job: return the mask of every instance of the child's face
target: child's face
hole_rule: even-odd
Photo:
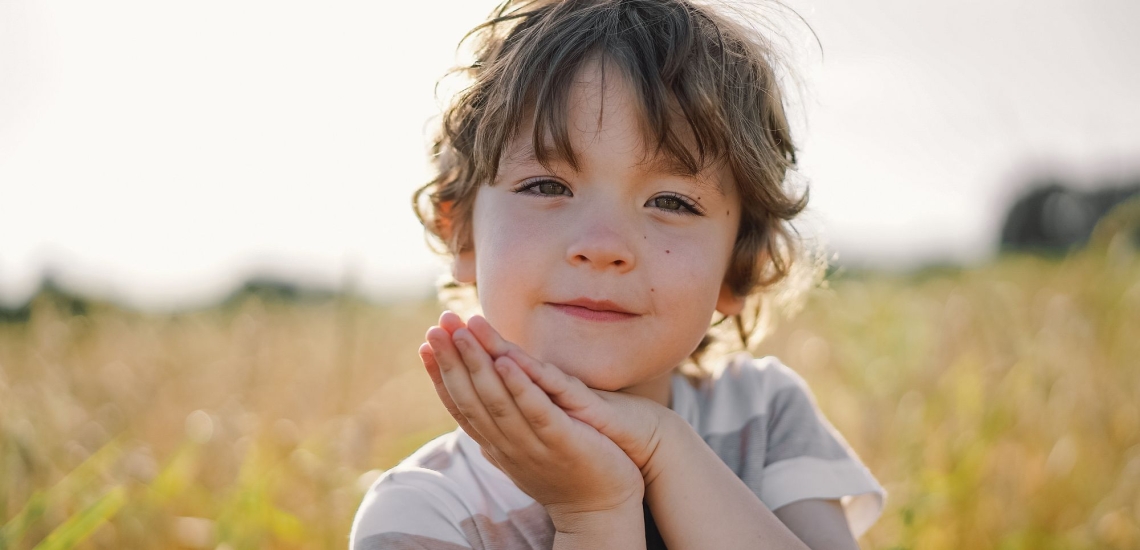
[[[554,161],[551,172],[534,160],[528,131],[507,147],[495,185],[480,187],[475,203],[472,224],[474,252],[459,255],[455,267],[458,279],[476,282],[484,316],[507,338],[541,360],[555,364],[593,388],[645,394],[668,383],[666,375],[693,351],[708,328],[715,308],[726,314],[738,313],[742,304],[723,283],[740,219],[739,198],[729,170],[722,167],[693,178],[671,173],[667,166],[656,166],[645,150],[635,97],[630,95],[628,82],[613,69],[607,70],[603,116],[600,76],[596,63],[584,67],[569,97],[567,127],[581,167],[579,173],[563,162]],[[613,303],[566,305],[579,299]],[[628,311],[598,313],[589,309]],[[672,126],[688,128],[682,119]]]

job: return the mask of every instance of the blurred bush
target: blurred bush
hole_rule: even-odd
[[[1087,244],[1099,222],[1124,205],[1140,199],[1140,175],[1131,182],[1097,184],[1093,189],[1080,189],[1055,175],[1030,183],[1027,190],[1011,206],[1003,223],[1000,236],[1000,248],[1005,251],[1024,251],[1042,253],[1064,253]],[[1133,224],[1126,236],[1132,248],[1140,248],[1140,224]]]

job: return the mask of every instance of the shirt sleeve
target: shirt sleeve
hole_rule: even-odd
[[[773,510],[795,501],[807,499],[839,499],[843,507],[853,534],[857,539],[881,516],[887,493],[839,433],[820,410],[808,385],[796,372],[769,357],[765,370],[771,379],[764,384],[768,398],[766,409],[766,442],[758,496]]]
[[[810,389],[802,377],[773,357],[755,358],[743,352],[729,358],[697,392],[696,407],[682,407],[712,449],[760,499],[769,509],[774,510],[793,502],[809,499],[838,500],[844,509],[849,527],[856,537],[861,536],[881,515],[887,494],[856,454],[821,412]]]
[[[466,515],[458,500],[443,487],[438,479],[428,479],[441,476],[434,472],[403,471],[389,473],[378,480],[367,493],[355,517],[350,540],[350,550],[467,550],[472,548],[459,524]]]

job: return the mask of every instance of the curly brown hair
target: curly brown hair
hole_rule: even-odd
[[[450,73],[465,78],[468,85],[454,95],[444,112],[430,150],[436,176],[413,195],[413,206],[431,241],[443,254],[456,255],[472,246],[470,218],[479,186],[493,183],[506,145],[525,130],[522,125],[531,121],[536,159],[545,166],[553,153],[577,169],[566,124],[567,102],[573,80],[582,66],[597,56],[623,70],[639,99],[648,142],[695,175],[713,163],[724,162],[731,169],[741,197],[742,215],[725,281],[737,297],[757,297],[743,314],[732,317],[741,346],[747,348],[767,331],[771,303],[765,291],[788,279],[794,265],[805,257],[802,240],[790,223],[806,206],[808,189],[797,195],[785,187],[787,174],[796,167],[796,156],[775,67],[779,61],[769,41],[753,29],[708,6],[685,0],[507,0],[460,42],[474,45],[474,60]],[[691,356],[695,363],[715,337],[712,329]],[[817,281],[820,263],[808,261],[807,280]],[[682,119],[689,128],[673,128]]]

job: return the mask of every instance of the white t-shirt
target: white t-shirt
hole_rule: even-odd
[[[772,511],[801,499],[840,499],[853,535],[859,537],[880,517],[886,498],[886,492],[819,410],[805,380],[774,357],[755,358],[745,352],[726,357],[696,389],[680,373],[672,379],[672,409],[685,419],[717,454]],[[459,428],[431,441],[378,478],[366,494],[354,520],[351,536],[352,550],[400,549],[419,550],[552,548],[554,528],[544,508],[486,460],[475,441]]]

